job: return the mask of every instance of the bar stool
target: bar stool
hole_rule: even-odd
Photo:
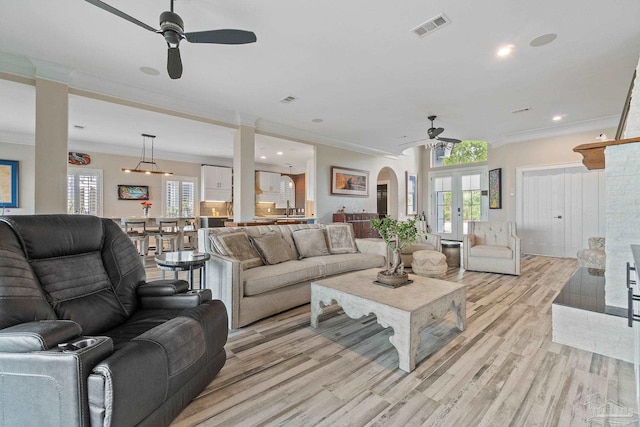
[[[122,220],[122,224],[127,235],[134,244],[140,256],[144,256],[147,254],[148,250],[149,235],[146,229],[146,222],[143,220],[127,220]]]
[[[158,219],[157,222],[158,226],[158,230],[153,232],[156,243],[156,254],[162,254],[164,250],[164,242],[168,241],[170,245],[170,251],[176,251],[179,246],[180,233],[177,220],[164,220]]]
[[[198,246],[197,233],[197,229],[194,221],[187,220],[181,231],[182,231],[182,236],[180,239],[180,246],[179,250],[189,249],[190,250],[196,250]]]

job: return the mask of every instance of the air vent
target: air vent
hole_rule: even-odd
[[[293,96],[288,96],[286,97],[281,99],[280,102],[283,103],[290,103],[297,99]]]
[[[524,108],[517,109],[512,111],[513,114],[521,113],[530,111],[532,109],[529,107],[522,107]]]
[[[446,25],[451,22],[447,16],[442,13],[430,19],[424,23],[410,30],[420,37],[430,33]]]

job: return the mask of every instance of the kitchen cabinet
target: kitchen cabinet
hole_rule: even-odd
[[[278,173],[259,171],[257,171],[255,176],[256,188],[260,190],[260,193],[256,192],[256,202],[278,203],[280,198],[280,179],[281,175]]]
[[[201,200],[208,201],[223,201],[227,202],[232,200],[232,169],[227,167],[214,166],[208,165],[201,165]]]
[[[333,213],[333,222],[347,222],[352,224],[354,231],[355,238],[378,238],[380,237],[377,231],[371,227],[370,222],[371,219],[376,219],[381,216],[377,213]]]

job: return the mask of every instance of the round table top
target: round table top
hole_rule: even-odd
[[[441,244],[443,248],[459,248],[461,245],[461,243],[459,242],[442,242]]]
[[[157,264],[167,266],[184,266],[201,264],[210,259],[210,254],[206,253],[189,251],[179,251],[175,252],[165,252],[154,257]]]

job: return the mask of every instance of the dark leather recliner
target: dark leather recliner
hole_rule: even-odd
[[[224,346],[228,336],[226,308],[220,300],[211,300],[211,291],[188,291],[188,282],[181,280],[165,280],[145,283],[145,272],[136,249],[124,232],[111,220],[82,215],[32,215],[0,217],[0,424],[15,426],[91,426],[168,425],[181,411],[219,372],[226,360]]]

